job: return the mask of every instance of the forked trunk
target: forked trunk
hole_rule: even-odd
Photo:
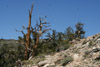
[[[36,39],[35,45],[33,47],[33,54],[32,54],[34,58],[36,51],[37,47],[39,43],[39,36],[37,36]]]

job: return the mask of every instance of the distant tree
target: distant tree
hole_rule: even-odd
[[[66,29],[65,34],[65,39],[69,39],[67,40],[72,41],[74,38],[74,31],[70,26]]]
[[[52,39],[50,38],[52,38],[50,33],[51,32],[47,33],[46,37],[50,40]]]
[[[52,30],[51,36],[50,33],[48,34],[49,38],[49,43],[51,43],[51,45],[50,46],[55,49],[57,45],[57,41],[58,35],[57,36],[58,32],[57,34],[56,30]]]
[[[51,34],[53,41],[54,42],[55,42],[57,38],[57,34],[56,30],[52,30],[52,36]]]
[[[64,39],[64,34],[62,32],[58,32],[57,36],[57,40],[60,42],[62,42]]]
[[[84,28],[83,30],[84,24],[79,22],[75,25],[76,29],[75,34],[75,38],[79,38],[80,39],[84,38],[85,34]]]

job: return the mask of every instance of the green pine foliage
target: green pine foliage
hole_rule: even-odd
[[[24,58],[24,46],[23,45],[12,43],[14,44],[3,44],[1,45],[0,43],[0,67],[14,67],[16,64],[16,62],[18,59],[23,60]]]
[[[74,38],[75,33],[74,35],[74,29],[69,26],[66,30],[65,33],[65,39],[69,39],[67,40],[72,41]]]
[[[76,29],[75,34],[75,38],[77,38],[81,39],[85,37],[85,35],[84,37],[85,33],[84,28],[83,30],[84,24],[79,22],[75,25]]]

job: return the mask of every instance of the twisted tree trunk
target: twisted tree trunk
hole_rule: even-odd
[[[32,4],[31,11],[29,11],[29,24],[27,30],[26,38],[25,49],[25,59],[27,60],[29,57],[30,51],[28,50],[30,47],[30,39],[31,29],[30,31],[31,25],[31,18],[32,14],[33,6]]]
[[[35,43],[33,47],[33,51],[32,56],[34,57],[36,54],[36,49],[39,43],[39,36],[37,36],[36,39]]]

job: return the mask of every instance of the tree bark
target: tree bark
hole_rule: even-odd
[[[30,47],[30,39],[31,29],[30,31],[31,25],[31,17],[33,8],[33,4],[30,12],[29,10],[29,24],[27,30],[26,39],[25,48],[26,46],[25,51],[25,59],[27,60],[29,57],[30,51],[28,50]]]
[[[34,57],[36,55],[35,52],[36,54],[36,49],[39,43],[39,36],[37,36],[36,39],[35,43],[33,47],[33,52],[32,56]]]

